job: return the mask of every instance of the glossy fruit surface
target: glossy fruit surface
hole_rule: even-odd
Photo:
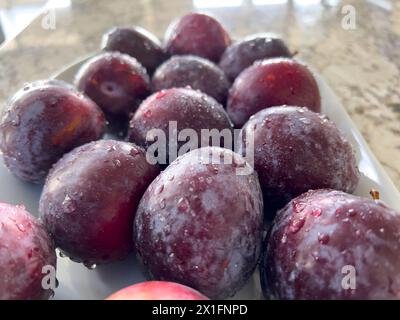
[[[311,189],[330,188],[352,193],[358,184],[359,176],[356,160],[351,144],[345,138],[333,122],[329,121],[326,117],[304,108],[285,106],[265,109],[254,115],[245,125],[242,130],[241,154],[244,155],[248,152],[254,151],[254,167],[258,173],[264,197],[264,203],[267,218],[272,218],[276,210],[282,207],[293,198]],[[249,143],[254,136],[254,147]]]
[[[158,91],[169,88],[178,87],[184,87],[188,86],[195,90],[199,90],[207,94],[223,104],[226,100],[230,86],[230,83],[221,69],[213,63],[205,59],[199,57],[186,55],[184,56],[174,56],[161,65],[156,71],[152,79],[152,87],[153,91]]]
[[[153,145],[158,139],[154,138],[157,132],[151,131],[155,129],[160,130],[166,138],[162,148],[157,148],[166,153],[168,162],[173,161],[180,152],[186,150],[182,147],[186,144],[186,137],[193,138],[187,141],[192,149],[200,147],[203,140],[203,146],[212,145],[222,145],[226,142],[218,136],[213,140],[208,138],[208,135],[203,135],[204,139],[202,137],[202,130],[216,130],[223,133],[224,130],[229,137],[233,137],[231,131],[232,127],[231,123],[225,111],[222,106],[212,98],[201,92],[186,88],[172,88],[155,93],[144,101],[140,106],[131,120],[128,135],[129,141],[136,143],[147,148]],[[183,130],[189,130],[188,135]]]
[[[3,203],[0,203],[0,300],[30,300],[47,299],[53,295],[52,289],[43,288],[42,283],[42,279],[46,285],[45,276],[50,276],[47,268],[51,268],[55,273],[56,263],[56,255],[53,243],[42,224],[27,212],[23,206],[15,206]],[[56,283],[55,277],[52,282]]]
[[[294,105],[308,108],[315,112],[320,112],[321,108],[321,100],[318,85],[312,73],[308,70],[306,66],[292,59],[282,58],[275,58],[258,61],[243,71],[236,79],[230,90],[227,106],[227,111],[234,125],[239,128],[248,120],[250,116],[265,108],[284,105]]]
[[[134,112],[142,100],[150,94],[150,82],[148,74],[142,65],[134,58],[128,55],[117,52],[106,52],[92,58],[83,65],[76,76],[75,83],[76,87],[87,95],[98,104],[101,109],[107,114],[128,116],[132,112]]]
[[[253,272],[259,257],[262,235],[263,222],[261,190],[256,175],[248,163],[243,158],[229,150],[216,147],[207,147],[192,151],[176,159],[167,169],[163,171],[149,187],[142,198],[135,218],[134,233],[134,240],[139,258],[147,269],[151,277],[155,279],[177,282],[191,287],[211,298],[225,298],[233,295],[244,285]],[[243,170],[246,174],[239,175]]]
[[[150,75],[153,71],[169,56],[164,51],[159,40],[152,34],[148,31],[140,27],[114,27],[103,36],[102,45],[103,50],[108,51],[116,51],[127,54],[137,59],[147,70]]]
[[[263,290],[266,297],[281,299],[400,299],[400,279],[397,274],[400,267],[400,214],[379,202],[332,190],[316,190],[307,192],[293,200],[279,212],[263,248],[264,252],[260,267]]]
[[[54,166],[47,179],[40,201],[39,209],[41,218],[60,249],[74,261],[82,262],[89,266],[113,261],[125,258],[132,248],[132,225],[137,206],[142,195],[150,183],[159,172],[158,168],[149,164],[146,160],[144,150],[130,143],[110,140],[101,140],[80,147],[67,154]]]
[[[219,65],[229,79],[232,81],[246,68],[252,65],[256,61],[270,58],[281,57],[291,57],[291,53],[282,39],[268,34],[256,34],[247,37],[240,41],[231,44],[224,52],[219,62]]]
[[[177,283],[162,281],[147,281],[130,286],[119,291],[110,296],[105,300],[208,300],[208,298],[203,295],[195,290]]]
[[[27,85],[19,91],[15,95],[10,101],[0,122],[0,150],[2,151],[5,164],[12,173],[19,178],[26,181],[38,183],[43,181],[52,165],[65,153],[78,146],[99,138],[103,135],[105,128],[105,121],[104,114],[94,102],[69,85],[60,81],[51,80],[47,81],[38,81]]]
[[[208,15],[199,13],[190,13],[172,22],[165,35],[165,47],[167,52],[171,55],[182,55],[189,54],[199,56],[205,58],[214,62],[218,62],[225,49],[230,45],[231,41],[229,35],[220,23],[214,18]]]

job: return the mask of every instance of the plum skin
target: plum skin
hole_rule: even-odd
[[[302,107],[306,107],[315,112],[321,112],[321,100],[318,85],[313,75],[306,66],[293,59],[285,58],[276,58],[257,61],[240,73],[230,89],[227,104],[227,111],[232,121],[237,128],[242,127],[247,120],[254,114],[261,110],[269,107],[285,105],[294,105]]]
[[[220,131],[227,129],[232,130],[232,125],[227,114],[221,105],[211,97],[203,93],[187,88],[171,88],[155,93],[149,97],[141,104],[131,120],[128,132],[128,140],[146,148],[154,142],[146,140],[147,133],[152,129],[159,129],[163,130],[167,138],[167,145],[169,140],[169,121],[176,121],[178,133],[184,129],[189,128],[195,130],[199,137],[201,137],[201,129],[217,129]],[[171,162],[175,159],[170,158],[166,160]],[[184,143],[177,143],[179,148]]]
[[[146,268],[151,279],[179,282],[199,291],[211,299],[222,299],[235,294],[251,276],[259,257],[263,228],[262,210],[263,206],[261,191],[255,172],[243,158],[229,150],[216,147],[207,147],[194,150],[179,157],[153,181],[141,199],[135,218],[134,227],[134,242],[139,259]],[[231,164],[211,164],[209,157],[225,157],[230,155],[234,158]],[[249,167],[251,174],[246,175],[236,175],[237,167]]]
[[[188,86],[195,90],[199,90],[207,94],[223,104],[225,103],[230,85],[229,81],[222,70],[215,64],[203,58],[189,55],[182,56],[173,56],[159,67],[154,74],[152,80],[152,90],[156,92],[165,89],[176,87],[184,87]]]
[[[115,27],[110,30],[103,36],[102,43],[102,49],[106,51],[117,51],[131,56],[137,59],[147,70],[149,74],[152,74],[157,67],[168,58],[168,56],[161,46],[161,44],[157,37],[152,34],[148,31],[140,27]]]
[[[76,76],[74,82],[76,87],[92,99],[107,114],[113,115],[126,116],[135,111],[140,102],[150,94],[150,79],[144,67],[134,58],[126,54],[122,54],[118,52],[105,52],[90,59],[81,67]]]
[[[294,199],[279,212],[264,245],[260,267],[261,283],[266,297],[282,299],[400,299],[400,281],[398,275],[400,264],[400,215],[380,202],[355,196],[334,190],[312,190]],[[343,266],[354,266],[356,273],[355,288],[343,289],[342,280],[347,273],[342,273]]]
[[[39,208],[40,216],[49,232],[53,237],[57,246],[74,261],[81,262],[88,266],[95,264],[102,264],[122,259],[132,250],[132,227],[134,215],[141,196],[146,188],[159,172],[159,168],[147,163],[144,150],[131,143],[108,140],[101,140],[80,147],[65,155],[52,169],[46,181],[40,200]]]
[[[120,290],[117,292],[109,296],[106,300],[207,300],[209,299],[197,291],[193,289],[183,285],[176,283],[164,281],[147,281],[130,286]]]
[[[223,54],[219,62],[219,66],[224,72],[231,82],[246,68],[252,65],[255,61],[269,58],[282,57],[291,57],[292,55],[283,40],[275,36],[267,34],[256,34],[247,37],[230,45]]]
[[[277,209],[282,207],[293,198],[311,189],[331,188],[351,193],[355,190],[359,180],[359,174],[353,149],[351,145],[345,138],[333,122],[328,120],[325,116],[313,112],[305,108],[289,106],[279,106],[265,109],[252,116],[242,129],[240,136],[239,151],[243,156],[250,151],[254,150],[254,167],[258,174],[264,197],[264,206],[267,220],[272,219]],[[254,137],[254,148],[246,145],[248,137]]]
[[[27,85],[19,91],[15,95],[10,101],[0,123],[0,149],[3,153],[5,164],[12,173],[21,180],[36,183],[42,182],[53,164],[65,153],[80,145],[100,138],[105,130],[105,119],[104,115],[95,103],[72,87],[61,81],[38,81]]]
[[[44,266],[52,266],[56,269],[56,257],[54,245],[52,240],[47,233],[43,225],[26,211],[23,206],[15,206],[3,203],[0,204],[0,300],[34,300],[47,299],[51,297],[54,292],[50,289],[44,289],[42,286],[42,278],[47,275],[42,272]]]
[[[165,50],[171,55],[182,55],[189,54],[202,57],[214,62],[218,62],[225,49],[230,45],[231,41],[229,35],[220,23],[214,18],[208,15],[199,13],[190,13],[182,17],[171,23],[166,32],[165,39]]]

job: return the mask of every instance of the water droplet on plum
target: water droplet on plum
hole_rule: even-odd
[[[319,208],[314,208],[311,213],[314,217],[318,217],[321,216],[322,212],[323,211]]]
[[[120,160],[117,159],[113,161],[113,162],[115,166],[115,167],[120,168],[122,165]]]
[[[180,198],[178,201],[178,210],[181,212],[187,212],[189,208],[189,203],[187,199],[185,198]]]
[[[160,208],[163,209],[166,207],[166,203],[165,199],[161,199],[159,203]]]
[[[303,227],[305,223],[305,219],[304,217],[300,217],[302,218],[296,219],[291,223],[291,224],[289,228],[289,232],[293,233],[297,233]]]
[[[90,270],[93,270],[97,268],[97,265],[96,264],[84,263],[84,266]]]
[[[347,216],[352,217],[356,215],[356,211],[355,210],[351,208],[351,210],[350,208],[347,212]]]
[[[324,233],[318,233],[318,239],[319,243],[323,244],[327,244],[329,242],[330,238],[328,234]]]
[[[64,199],[62,203],[62,206],[65,212],[67,213],[71,213],[75,211],[76,210],[76,206],[74,200],[67,194]]]

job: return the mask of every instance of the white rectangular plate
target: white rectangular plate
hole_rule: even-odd
[[[67,258],[58,258],[57,275],[60,284],[55,295],[55,299],[103,299],[112,293],[122,288],[145,280],[133,255],[127,259],[120,262],[98,267],[94,270],[90,270],[80,264],[72,262]],[[315,73],[318,81],[322,99],[322,112],[335,122],[353,145],[356,152],[361,176],[360,182],[355,194],[362,196],[369,197],[369,190],[373,188],[379,190],[383,201],[389,206],[400,212],[400,197],[399,193],[370,150],[366,142],[360,134],[338,99],[322,78]],[[38,212],[38,203],[42,187],[21,182],[12,176],[0,161],[0,202],[15,204],[23,204],[33,214],[37,216]],[[258,270],[246,286],[233,299],[259,299],[261,295],[258,277]],[[72,83],[75,73],[87,58],[65,68],[53,77]]]

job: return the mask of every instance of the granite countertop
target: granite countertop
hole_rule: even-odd
[[[301,59],[313,65],[322,75],[337,94],[360,131],[396,185],[400,190],[400,1],[391,0],[287,0],[274,1],[262,0],[172,0],[168,1],[154,0],[70,0],[58,1],[58,8],[41,13],[20,35],[0,48],[0,105],[26,82],[46,78],[64,66],[97,50],[103,33],[112,26],[135,24],[141,25],[161,37],[170,20],[193,9],[210,12],[220,19],[231,33],[237,38],[250,33],[266,31],[279,33],[285,38],[292,50],[296,50]],[[355,10],[355,29],[344,29],[342,23],[344,16],[342,9],[344,5],[352,5]],[[220,3],[230,4],[224,7],[209,7]],[[48,28],[50,22],[55,22],[54,28]]]

